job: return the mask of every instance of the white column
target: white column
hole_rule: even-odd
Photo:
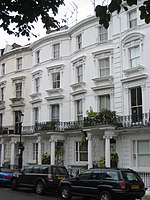
[[[38,136],[38,164],[42,164],[42,147],[41,136]]]
[[[4,147],[5,143],[4,145],[4,139],[2,139],[1,142],[1,166],[3,166],[4,162]]]
[[[109,136],[105,136],[105,165],[106,167],[110,167],[110,141],[111,137]]]
[[[51,140],[50,138],[51,146],[51,165],[55,165],[55,144],[56,140],[52,138]]]
[[[92,168],[93,166],[92,152],[92,135],[93,134],[89,133],[88,132],[86,140],[87,138],[88,141],[88,169]]]
[[[9,142],[11,143],[11,153],[10,164],[12,168],[12,170],[15,164],[15,142],[13,141]]]
[[[110,167],[111,166],[110,159],[110,139],[112,139],[115,135],[115,130],[114,132],[115,128],[114,127],[110,127],[106,130],[105,130],[104,134],[103,139],[105,139],[105,167]]]

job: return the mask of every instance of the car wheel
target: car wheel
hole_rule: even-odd
[[[99,196],[99,200],[112,200],[110,193],[106,191],[102,191],[104,192],[101,192]]]
[[[37,183],[35,187],[35,193],[41,195],[45,193],[45,187],[43,183],[41,182],[37,182]]]
[[[14,177],[14,179],[12,179],[12,183],[11,186],[12,190],[17,190],[17,181]]]
[[[71,193],[71,188],[68,186],[63,186],[60,191],[61,197],[61,198],[66,200],[70,200],[72,196]]]

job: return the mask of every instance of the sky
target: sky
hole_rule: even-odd
[[[58,16],[57,14],[56,18],[59,22],[62,18],[67,20],[67,24],[69,27],[82,20],[88,16],[93,15],[94,15],[94,3],[95,5],[102,4],[104,0],[64,0],[65,4],[65,6],[60,6],[59,9]],[[29,43],[33,42],[46,35],[46,31],[43,27],[43,24],[39,21],[36,23],[34,23],[35,28],[32,32],[39,35],[36,39],[33,35],[29,41],[26,36],[19,37],[19,38],[12,35],[7,34],[3,29],[0,29],[0,49],[5,47],[7,44],[12,45],[10,44],[16,43],[21,45],[25,45]]]

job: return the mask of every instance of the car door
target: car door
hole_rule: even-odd
[[[33,176],[32,178],[33,174],[33,166],[28,166],[25,168],[24,169],[21,173],[19,177],[19,183],[20,185],[29,187],[33,185]]]
[[[87,192],[88,184],[88,180],[90,176],[91,171],[89,170],[86,171],[76,177],[72,183],[72,187],[73,193],[87,194],[88,190]]]
[[[94,196],[98,194],[98,186],[99,188],[102,184],[102,171],[100,170],[93,170],[89,177],[87,184],[87,193],[90,195],[94,195]]]

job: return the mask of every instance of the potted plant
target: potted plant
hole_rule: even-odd
[[[116,168],[117,167],[119,158],[117,153],[115,152],[116,153],[111,153],[110,157],[110,161],[111,167]],[[99,164],[100,168],[104,168],[105,166],[105,158],[103,155],[99,161]]]

